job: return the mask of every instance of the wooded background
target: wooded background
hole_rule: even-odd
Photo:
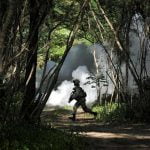
[[[50,95],[56,84],[59,72],[72,45],[81,43],[82,42],[88,45],[95,43],[101,44],[104,48],[113,67],[114,75],[113,81],[115,85],[115,95],[119,97],[118,103],[122,104],[122,100],[126,105],[126,109],[129,116],[135,118],[146,120],[150,120],[150,97],[148,84],[150,84],[149,81],[148,74],[146,74],[146,79],[143,80],[144,76],[144,73],[138,74],[134,64],[130,58],[129,45],[130,47],[129,38],[130,27],[132,19],[135,14],[140,14],[145,25],[144,29],[144,33],[149,40],[150,36],[150,0],[77,0],[1,0],[0,5],[0,120],[4,123],[8,121],[22,120],[37,122],[44,107]],[[41,95],[41,90],[45,77],[45,71],[43,72],[43,76],[40,87],[36,90],[35,84],[36,78],[36,69],[42,66],[46,66],[47,60],[52,60],[58,63],[49,71],[48,82],[45,92]],[[139,93],[131,104],[131,98],[127,92],[128,78],[128,72],[130,71],[138,87]],[[117,69],[114,65],[108,49],[105,45],[106,40],[110,44],[112,49],[116,52],[120,62]],[[126,78],[124,82],[121,76],[120,67],[122,58],[124,58],[126,69]],[[150,48],[146,46],[141,48],[143,60],[140,62],[146,73],[145,62],[146,53]]]

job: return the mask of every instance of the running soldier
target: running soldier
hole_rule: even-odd
[[[77,101],[74,106],[73,109],[73,116],[68,118],[72,119],[71,120],[75,121],[76,119],[76,114],[77,110],[79,107],[80,105],[84,111],[85,112],[89,113],[95,116],[94,117],[98,116],[97,115],[97,112],[93,112],[91,109],[86,106],[86,98],[87,94],[86,93],[80,86],[80,81],[78,79],[74,79],[76,80],[73,80],[74,86],[76,87],[74,87],[69,99],[69,103],[74,99]]]

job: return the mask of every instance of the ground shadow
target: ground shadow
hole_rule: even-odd
[[[54,108],[49,108],[43,112],[41,117],[44,123],[51,122],[52,127],[54,127],[58,129],[67,130],[65,131],[77,133],[83,138],[85,144],[86,150],[97,150],[101,149],[116,150],[150,150],[150,125],[146,124],[121,124],[123,125],[115,124],[104,124],[96,121],[93,117],[93,116],[88,115],[81,110],[78,111],[77,117],[77,121],[73,122],[72,121],[68,119],[72,111],[70,109]]]

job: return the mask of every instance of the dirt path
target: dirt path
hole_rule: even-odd
[[[43,112],[42,117],[43,122],[47,123],[52,122],[51,125],[55,128],[61,129],[69,131],[77,132],[82,136],[83,136],[86,142],[86,150],[150,150],[150,125],[142,124],[138,124],[110,125],[105,125],[96,121],[93,117],[84,113],[80,110],[78,112],[77,117],[77,121],[73,122],[68,119],[69,115],[71,114],[71,110],[60,109],[56,109],[48,108]]]

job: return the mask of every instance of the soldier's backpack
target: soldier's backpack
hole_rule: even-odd
[[[79,89],[80,87],[79,93],[79,97],[84,98],[88,95],[86,93],[80,86]]]
[[[71,98],[73,99],[80,100],[81,98],[85,98],[87,95],[85,91],[80,87],[76,87],[72,90],[74,90],[72,93]]]

